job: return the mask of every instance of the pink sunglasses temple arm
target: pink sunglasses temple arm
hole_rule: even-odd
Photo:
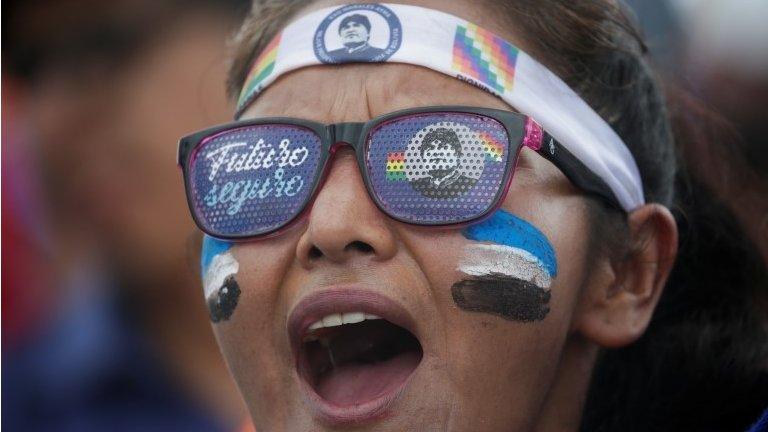
[[[538,152],[541,148],[543,140],[544,133],[542,127],[534,120],[530,117],[527,117],[525,124],[525,135],[523,139],[523,146],[531,149]]]

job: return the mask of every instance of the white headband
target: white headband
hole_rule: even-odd
[[[257,95],[281,75],[293,70],[313,65],[358,62],[389,62],[419,65],[460,79],[496,95],[520,112],[534,119],[580,161],[607,184],[624,210],[630,211],[645,203],[640,174],[632,154],[612,128],[563,81],[534,59],[505,40],[465,20],[440,11],[402,4],[352,4],[322,9],[299,18],[284,28],[263,51],[252,66],[240,96],[236,116],[240,116]]]

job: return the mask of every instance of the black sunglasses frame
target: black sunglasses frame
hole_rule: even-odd
[[[517,160],[526,136],[525,124],[529,117],[516,112],[489,108],[462,106],[433,106],[401,110],[383,115],[365,122],[349,122],[326,124],[297,118],[273,117],[241,120],[208,128],[181,138],[178,145],[177,162],[182,171],[189,210],[195,223],[205,233],[220,240],[239,241],[264,239],[278,234],[291,226],[302,217],[311,206],[326,177],[329,166],[328,161],[341,145],[349,145],[354,150],[359,168],[369,195],[380,211],[395,220],[412,225],[446,228],[463,226],[483,219],[499,208],[504,200],[510,186]],[[463,114],[484,116],[497,121],[505,128],[509,139],[509,155],[506,163],[504,177],[491,205],[480,215],[447,224],[441,223],[421,223],[403,219],[390,214],[381,203],[371,184],[365,157],[370,133],[378,127],[390,121],[409,116],[436,113]],[[292,218],[276,228],[262,233],[231,236],[213,232],[204,226],[196,214],[189,175],[189,164],[192,157],[203,144],[221,134],[252,126],[266,124],[286,125],[307,129],[319,137],[322,146],[318,168],[312,183],[313,188],[301,206],[301,210]],[[544,131],[540,147],[534,150],[557,166],[570,181],[587,193],[600,197],[616,208],[621,209],[617,199],[607,184],[577,159],[555,139]]]

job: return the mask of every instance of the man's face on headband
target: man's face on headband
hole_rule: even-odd
[[[359,22],[353,20],[349,20],[343,24],[339,29],[339,34],[341,37],[344,45],[359,45],[368,42],[369,36],[369,32],[366,26]]]

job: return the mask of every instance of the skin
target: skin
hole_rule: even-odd
[[[450,287],[467,277],[456,270],[463,248],[474,243],[457,230],[440,230],[409,226],[387,218],[374,206],[367,194],[351,150],[344,148],[337,155],[309,214],[284,234],[261,241],[234,245],[230,251],[241,265],[237,278],[241,291],[237,308],[229,319],[214,326],[216,337],[259,431],[306,430],[333,430],[316,421],[303,401],[285,323],[294,306],[309,293],[341,284],[352,284],[384,294],[402,304],[416,319],[416,330],[424,351],[423,361],[387,420],[364,425],[353,430],[399,431],[406,430],[498,431],[577,430],[592,367],[600,347],[619,347],[630,343],[644,332],[675,256],[676,234],[674,221],[666,209],[657,205],[642,206],[627,217],[633,240],[641,244],[628,259],[615,262],[589,252],[589,222],[585,197],[551,163],[527,149],[522,150],[515,178],[503,208],[537,227],[549,240],[556,253],[558,272],[552,283],[548,314],[540,321],[526,323],[457,308]],[[395,110],[422,106],[455,104],[510,109],[503,101],[460,81],[423,68],[401,64],[328,66],[305,68],[283,76],[257,99],[242,117],[287,116],[326,122],[363,121]],[[471,2],[411,1],[462,16],[515,42],[518,37],[483,17]],[[312,8],[328,6],[330,2],[321,2]],[[371,248],[355,247],[363,242]]]

